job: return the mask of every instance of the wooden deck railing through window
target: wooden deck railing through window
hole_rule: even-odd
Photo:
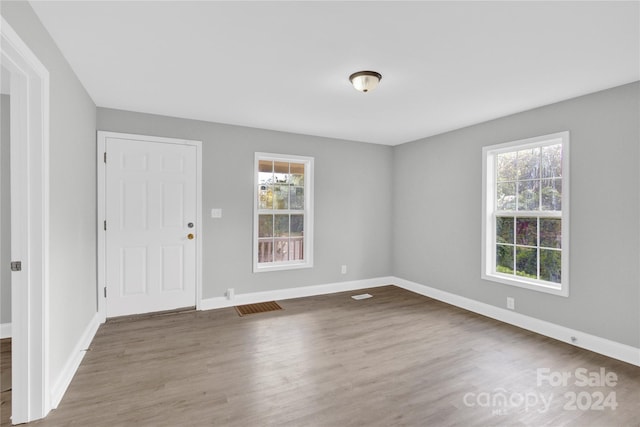
[[[258,262],[279,262],[304,259],[304,239],[303,235],[298,237],[272,238],[260,238],[258,244]]]

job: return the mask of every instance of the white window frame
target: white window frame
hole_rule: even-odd
[[[570,189],[569,180],[570,175],[569,166],[569,146],[570,138],[569,131],[557,133],[494,145],[483,147],[482,220],[482,279],[560,296],[569,297],[569,193]],[[562,143],[562,189],[561,202],[562,210],[560,215],[543,211],[520,211],[514,212],[506,211],[516,217],[559,217],[561,221],[561,267],[562,275],[560,284],[496,272],[496,232],[495,228],[497,211],[496,204],[496,194],[497,170],[495,160],[498,154]]]
[[[253,273],[259,272],[276,271],[309,268],[313,267],[313,237],[314,223],[313,219],[314,167],[314,158],[306,156],[266,153],[262,152],[256,152],[254,160],[254,172],[253,185],[254,189],[253,193],[254,197],[253,234]],[[263,263],[258,262],[259,257],[258,248],[259,214],[273,213],[273,210],[260,210],[258,206],[259,160],[303,163],[305,168],[304,185],[305,198],[303,214],[304,216],[304,236],[303,245],[304,260],[298,260]],[[279,212],[293,214],[302,212],[295,210],[283,210]]]

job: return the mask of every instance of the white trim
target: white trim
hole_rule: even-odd
[[[482,215],[481,231],[482,235],[481,248],[481,279],[565,297],[569,296],[569,278],[570,268],[569,261],[570,241],[569,237],[570,227],[569,219],[570,199],[570,150],[570,135],[567,131],[482,147]],[[561,265],[562,271],[560,284],[500,273],[496,271],[495,214],[504,212],[495,210],[496,204],[494,190],[496,186],[495,168],[495,158],[497,154],[558,143],[562,143],[562,209],[560,218],[562,230],[561,255]],[[509,215],[517,216],[547,217],[554,213],[538,211],[508,211]]]
[[[222,297],[209,298],[202,301],[201,310],[208,310],[269,301],[290,299],[357,290],[392,285],[395,278],[391,277],[380,277],[377,278],[358,280],[300,287],[241,294],[235,294],[233,299]]]
[[[10,323],[3,323],[5,324],[0,324],[0,339],[9,338],[13,337],[12,336],[12,324]]]
[[[106,142],[106,136],[101,135],[101,131],[97,131],[96,140],[97,148],[96,152],[97,172],[97,287],[98,313],[101,323],[106,322],[106,301],[104,297],[104,288],[106,288],[106,267],[105,263],[106,249],[106,239],[102,227],[106,218],[106,166],[103,160]]]
[[[314,225],[314,158],[306,156],[277,154],[261,152],[255,152],[254,159],[253,200],[253,273],[276,271],[289,270],[313,267]],[[300,261],[291,261],[262,263],[258,263],[258,246],[259,216],[261,213],[258,208],[258,185],[259,175],[258,166],[260,160],[304,163],[305,167],[304,182],[305,199],[304,204],[304,232],[303,249],[304,259]],[[280,212],[294,214],[300,211],[286,210],[290,212]],[[267,210],[263,210],[262,214],[266,214]]]
[[[196,241],[196,279],[195,306],[199,310],[202,304],[202,271],[203,267],[202,250],[202,243],[204,239],[204,228],[202,212],[202,141],[123,133],[107,131],[97,131],[97,203],[98,207],[97,214],[97,238],[98,276],[97,286],[98,298],[98,311],[101,323],[106,322],[106,302],[103,289],[106,285],[106,272],[105,268],[106,242],[103,225],[106,218],[106,170],[103,158],[106,146],[106,139],[110,137],[114,138],[129,139],[148,142],[196,146],[196,161],[197,165],[196,178],[196,230],[198,230],[198,237]]]
[[[391,282],[402,288],[488,317],[559,340],[566,343],[635,365],[640,366],[640,348],[627,345],[590,334],[531,317],[514,311],[501,308],[410,281],[394,277]],[[571,337],[577,338],[574,342]]]
[[[78,341],[75,346],[57,379],[53,383],[51,390],[51,401],[52,409],[57,408],[73,378],[81,363],[101,323],[99,312],[95,314],[87,326],[84,332]]]
[[[18,424],[42,418],[50,411],[49,376],[49,109],[49,72],[3,17],[0,24],[1,52],[0,61],[10,74],[11,116],[11,192],[21,197],[12,197],[12,259],[23,261],[23,271],[12,273],[12,424]]]

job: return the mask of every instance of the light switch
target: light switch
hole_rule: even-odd
[[[211,217],[214,218],[222,218],[222,209],[211,209]]]

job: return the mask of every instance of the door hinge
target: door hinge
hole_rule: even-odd
[[[107,224],[106,220],[104,220],[104,225],[103,225],[105,232],[107,229]]]
[[[12,261],[10,264],[11,267],[11,271],[20,271],[22,270],[21,261]]]
[[[104,296],[106,299],[107,295],[107,288],[106,286],[102,289],[104,289]]]
[[[104,163],[108,162],[107,161],[107,154],[108,153],[104,152],[103,159]]]

